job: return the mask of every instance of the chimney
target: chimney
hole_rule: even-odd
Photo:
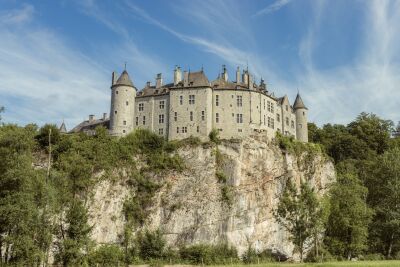
[[[240,69],[241,68],[237,67],[236,76],[236,82],[238,85],[241,81],[240,76]]]
[[[161,88],[162,84],[163,86],[162,73],[158,73],[156,77],[156,88]]]
[[[221,66],[223,67],[223,70],[222,77],[226,83],[228,80],[228,75],[226,67],[226,65]]]
[[[249,75],[247,70],[244,70],[243,72],[242,79],[243,83],[248,86],[249,84]]]
[[[182,81],[182,75],[181,70],[179,66],[175,66],[174,75],[174,84],[175,86],[180,82]]]
[[[146,84],[146,88],[149,88],[151,86],[151,82],[149,81],[147,81]]]
[[[93,122],[95,119],[95,115],[89,115],[89,122]]]
[[[106,120],[107,118],[107,113],[103,113],[103,120]]]
[[[188,86],[189,80],[188,82],[189,78],[189,74],[188,71],[184,71],[184,85],[185,87]]]
[[[114,70],[112,73],[112,85],[114,85],[116,83],[117,79],[117,74]]]
[[[250,74],[248,74],[249,78],[249,87],[251,90],[254,86],[253,87],[254,83],[254,76]]]

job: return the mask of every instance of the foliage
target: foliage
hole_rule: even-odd
[[[212,130],[209,134],[209,138],[211,142],[218,145],[218,143],[219,145],[221,141],[219,137],[219,131],[216,129],[212,129]]]
[[[89,254],[89,258],[88,261],[91,266],[118,266],[121,264],[122,267],[124,260],[124,254],[119,245],[103,245],[99,247],[94,251]]]
[[[233,262],[238,262],[238,257],[237,250],[233,247],[229,247],[228,245],[223,243],[223,244],[212,245],[200,244],[187,247],[183,247],[179,250],[181,258],[186,261],[190,262],[192,264],[229,264]]]
[[[347,162],[343,162],[338,168],[337,184],[335,184],[330,192],[331,196],[331,213],[329,217],[329,221],[327,231],[327,236],[325,242],[331,253],[350,259],[359,255],[367,249],[368,226],[371,220],[373,211],[366,205],[367,188],[363,186],[355,173],[354,164]]]
[[[87,211],[82,202],[78,200],[73,200],[69,208],[65,217],[65,225],[67,225],[67,228],[61,230],[60,237],[61,241],[57,244],[58,246],[58,252],[56,255],[56,262],[61,262],[64,266],[77,265],[81,265],[87,262],[87,254],[90,243],[89,235],[92,229],[92,227],[88,225],[88,218]]]
[[[266,250],[259,252],[249,246],[249,247],[246,252],[242,255],[242,261],[246,264],[255,264],[269,262],[274,262],[276,261],[276,257],[280,256],[275,254],[270,250]],[[283,257],[282,260],[284,259]]]
[[[0,106],[0,113],[3,113],[5,110],[4,106]],[[0,122],[2,119],[1,114],[0,116]]]
[[[56,125],[52,124],[47,124],[40,128],[39,132],[35,137],[39,145],[43,148],[48,147],[49,145],[49,137],[50,135],[50,140],[52,145],[57,145],[60,140],[60,134],[59,130]]]
[[[300,192],[297,192],[297,188],[291,180],[288,180],[279,202],[277,209],[273,213],[275,218],[281,226],[282,225],[291,235],[291,240],[300,254],[300,259],[302,262],[305,249],[305,243],[317,235],[316,228],[322,216],[323,211],[319,201],[315,193],[308,184],[303,182],[300,187]]]
[[[153,232],[148,230],[147,230],[143,233],[141,232],[138,234],[137,241],[139,248],[139,254],[141,258],[145,260],[156,259],[160,259],[164,257],[165,248],[166,242],[162,235],[161,231],[157,230]]]

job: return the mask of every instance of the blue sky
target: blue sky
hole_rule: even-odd
[[[32,1],[0,0],[0,105],[5,106],[4,121],[22,124],[33,122],[41,125],[47,122],[58,124],[64,119],[69,129],[92,114],[99,115],[109,110],[111,72],[115,70],[120,73],[127,61],[127,69],[137,88],[143,88],[146,81],[154,81],[155,74],[161,72],[167,81],[171,80],[174,66],[179,65],[185,69],[197,70],[203,67],[210,80],[216,78],[223,64],[227,65],[231,79],[237,66],[244,68],[247,64],[257,80],[264,77],[270,90],[278,96],[287,94],[292,102],[298,89],[309,109],[309,119],[320,125],[327,123],[347,123],[363,111],[376,113],[383,118],[400,121],[400,1],[380,0],[253,0],[182,0],[160,1],[128,0],[42,0]]]

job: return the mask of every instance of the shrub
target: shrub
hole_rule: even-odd
[[[153,232],[148,230],[147,230],[143,233],[139,233],[137,239],[139,249],[139,253],[140,257],[144,260],[157,259],[162,259],[164,256],[165,247],[166,243],[165,239],[164,239],[160,230],[157,230]]]
[[[229,205],[227,206],[231,206],[233,201],[233,196],[231,187],[228,185],[223,185],[221,188],[222,201],[223,201]]]
[[[279,253],[274,253],[270,250],[269,249],[259,252],[258,252],[250,247],[249,247],[242,257],[242,261],[247,264],[253,264],[261,262],[267,262],[282,261],[286,259],[285,257],[281,257]]]
[[[181,259],[188,261],[193,264],[224,264],[234,262],[238,262],[238,256],[236,248],[230,247],[226,244],[210,245],[202,244],[198,244],[200,245],[195,245],[187,247],[180,248],[180,253]]]
[[[120,247],[116,245],[102,245],[89,255],[89,261],[90,265],[96,266],[97,264],[101,266],[116,266],[120,264],[122,265],[124,258],[124,254]]]
[[[56,125],[51,124],[47,124],[40,128],[38,135],[37,134],[36,139],[39,144],[42,148],[49,146],[49,135],[51,129],[50,141],[51,139],[51,144],[54,145],[58,143],[60,139],[60,134],[59,130]]]
[[[216,144],[220,144],[219,133],[220,132],[216,129],[214,129],[209,133],[209,137],[210,141]]]
[[[384,260],[385,258],[382,254],[378,253],[370,253],[372,254],[367,254],[362,257],[363,260],[368,261],[375,261]]]
[[[226,174],[222,171],[218,170],[217,172],[216,170],[216,176],[217,178],[219,183],[225,183],[227,182],[227,178]]]

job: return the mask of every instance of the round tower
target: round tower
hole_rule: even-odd
[[[116,76],[114,72],[112,77],[111,96],[110,123],[110,134],[116,136],[123,136],[133,131],[134,125],[135,101],[136,93],[136,89],[133,84],[126,70],[124,70],[118,79],[115,82]]]
[[[303,101],[301,98],[300,94],[298,93],[296,97],[296,99],[293,106],[295,112],[296,120],[296,139],[303,142],[308,142],[308,127],[307,122],[308,124],[307,118],[307,114],[308,110]]]

